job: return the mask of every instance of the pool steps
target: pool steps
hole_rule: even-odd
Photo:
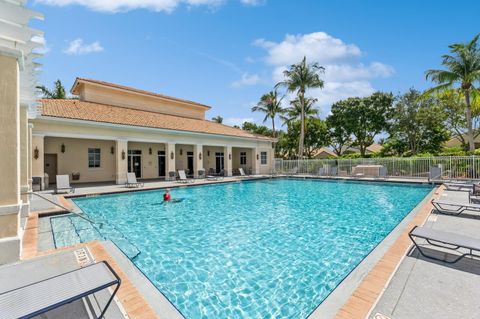
[[[105,222],[98,223],[99,226],[71,214],[50,217],[54,242],[56,248],[64,247],[95,240],[110,240],[116,244],[124,253],[128,258],[132,260],[140,254],[140,250],[132,243],[127,239],[125,235],[114,226]]]

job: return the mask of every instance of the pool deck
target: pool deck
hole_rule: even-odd
[[[432,207],[430,201],[426,200],[417,209],[407,216],[396,232],[383,246],[376,259],[372,257],[365,269],[356,274],[356,278],[350,281],[350,286],[342,291],[340,285],[309,318],[424,318],[428,317],[443,318],[459,317],[466,318],[479,317],[474,315],[480,313],[480,307],[477,301],[480,297],[480,290],[472,293],[480,284],[479,262],[474,268],[470,259],[459,262],[457,266],[447,266],[418,257],[415,251],[411,252],[411,243],[408,237],[408,232],[413,226],[426,224],[430,227],[468,234],[474,237],[480,238],[477,231],[480,224],[480,217],[476,219],[448,216],[431,213]],[[108,251],[108,244],[97,241],[79,245],[86,245],[97,260],[106,260],[113,263],[127,286],[119,291],[119,300],[130,318],[156,318],[161,316],[152,307],[152,295],[149,289],[138,290],[124,270],[126,265],[119,266]],[[230,182],[236,182],[244,178],[229,177],[217,182],[201,180],[188,184],[180,184],[176,182],[151,182],[139,189],[127,189],[122,185],[88,185],[77,187],[75,195],[85,196],[123,192]],[[35,256],[52,254],[59,250],[51,250],[44,252],[38,251],[38,216],[43,214],[62,211],[47,205],[42,206],[38,201],[38,211],[31,213],[26,225],[22,258],[27,259]],[[448,198],[465,201],[466,193],[444,191],[443,187],[439,187],[432,194],[434,198]],[[368,181],[424,183],[428,180],[412,180],[396,178],[383,179],[355,178],[342,178],[338,179]],[[68,199],[71,195],[53,195],[43,192],[47,196],[70,209],[74,208]],[[311,176],[295,175],[294,178],[312,178]],[[445,287],[445,283],[451,283],[452,291]],[[441,289],[442,293],[438,294],[437,289]]]
[[[458,262],[453,264],[438,261],[421,256],[416,249],[411,249],[405,255],[375,306],[369,314],[369,318],[393,318],[397,319],[426,318],[446,319],[451,318],[480,318],[480,260],[473,258],[464,258]],[[465,235],[480,240],[480,213],[467,213],[457,216],[441,214],[434,211],[426,221],[424,227]],[[456,191],[444,191],[441,196],[442,200],[469,203],[468,193]],[[421,246],[437,258],[453,257],[453,255],[425,243]]]

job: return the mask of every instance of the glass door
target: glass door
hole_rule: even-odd
[[[141,163],[141,154],[142,154],[141,150],[128,150],[128,172],[134,172],[137,178],[141,178],[141,168],[142,170]]]
[[[158,176],[161,177],[165,177],[166,171],[166,164],[165,151],[158,151]]]
[[[194,174],[193,170],[194,168],[194,153],[192,152],[187,152],[187,162],[188,174],[191,176],[195,175]]]
[[[217,174],[221,172],[224,168],[224,153],[222,152],[216,152],[215,156],[216,158],[216,172]]]

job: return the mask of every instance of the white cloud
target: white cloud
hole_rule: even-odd
[[[266,1],[267,0],[240,0],[240,1],[243,5],[250,6],[255,6],[264,5]]]
[[[35,53],[38,53],[44,55],[50,52],[51,50],[47,43],[46,39],[42,36],[33,36],[32,38],[32,42],[38,43],[42,45],[43,46],[37,47],[34,50]]]
[[[367,64],[360,62],[363,54],[359,47],[354,44],[348,44],[323,32],[315,32],[310,34],[298,35],[287,35],[283,41],[277,43],[263,39],[256,40],[254,44],[266,50],[265,62],[272,67],[272,79],[274,83],[284,80],[283,73],[290,64],[298,63],[305,55],[310,62],[315,61],[325,67],[325,73],[320,76],[325,82],[325,88],[309,90],[308,95],[317,98],[323,113],[327,113],[332,103],[341,99],[356,96],[367,96],[375,91],[369,80],[377,78],[384,78],[392,76],[395,71],[393,67],[379,62],[374,62]]]
[[[243,73],[240,79],[231,83],[231,87],[236,88],[238,88],[246,86],[250,86],[258,84],[260,80],[260,77],[256,74]]]
[[[124,12],[137,9],[145,9],[158,12],[165,12],[170,13],[174,11],[179,5],[183,4],[188,7],[203,6],[211,7],[213,8],[218,7],[223,4],[226,0],[35,0],[39,3],[55,6],[80,5],[95,11],[106,12]],[[264,0],[240,0],[242,4],[252,6],[260,4],[264,2]]]
[[[333,37],[324,32],[316,32],[303,35],[286,35],[285,39],[279,43],[268,41],[264,39],[257,39],[254,44],[267,50],[268,54],[265,60],[270,64],[275,65],[284,64],[288,65],[299,61],[306,55],[310,61],[316,61],[323,64],[347,60],[361,56],[361,51],[356,45],[350,44],[346,44],[341,40]]]
[[[101,45],[99,41],[96,41],[89,44],[85,44],[82,39],[78,38],[69,43],[69,46],[63,51],[65,54],[74,55],[81,55],[93,53],[96,53],[104,51],[104,49]]]
[[[254,119],[250,117],[248,118],[243,118],[231,117],[223,120],[223,124],[225,124],[231,126],[237,125],[237,126],[241,127],[244,122],[254,122]]]

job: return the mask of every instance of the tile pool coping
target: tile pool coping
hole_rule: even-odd
[[[73,250],[86,247],[97,262],[105,260],[109,263],[122,280],[122,282],[116,297],[125,311],[130,319],[160,318],[137,288],[132,279],[126,274],[125,269],[120,263],[117,258],[113,258],[111,254],[107,250],[104,243],[97,241],[92,241],[71,246],[40,252],[37,249],[38,226],[39,212],[32,212],[27,220],[22,243],[22,251],[21,260],[27,260],[35,257],[52,255],[58,252]]]
[[[430,199],[443,191],[443,187],[431,189],[432,190],[411,212],[407,214],[397,226],[362,260],[312,312],[308,317],[313,319],[320,318],[365,318],[374,306],[410,247],[408,237],[407,242],[403,239],[410,229],[411,224],[420,225],[425,221],[431,209]],[[118,191],[100,192],[93,194],[82,194],[66,196],[59,196],[59,201],[68,208],[76,206],[70,199],[74,198],[117,194],[122,193],[144,191],[151,191],[166,188],[213,185],[261,179],[269,179],[269,177],[262,178],[220,181],[213,183],[199,183],[187,185],[179,185]],[[356,179],[345,179],[299,176],[276,176],[272,179],[280,179],[287,178],[303,180],[310,179],[330,181],[361,182],[367,183],[372,182],[382,182],[386,184],[395,183],[416,185],[429,183],[418,181],[413,182],[403,181]],[[127,261],[136,268],[134,263],[129,260]],[[157,310],[157,314],[161,315]]]

